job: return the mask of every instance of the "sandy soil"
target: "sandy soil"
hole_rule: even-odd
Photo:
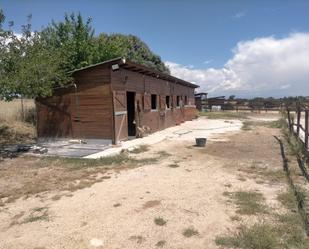
[[[252,166],[259,167],[266,171],[280,171],[282,167],[279,147],[273,136],[279,134],[278,130],[259,126],[247,131],[236,131],[214,135],[205,148],[194,147],[191,140],[168,140],[152,145],[149,151],[132,156],[139,158],[150,157],[161,151],[165,151],[171,155],[163,157],[159,162],[132,169],[106,172],[111,178],[74,192],[49,191],[19,199],[0,208],[0,249],[35,249],[64,248],[68,249],[89,248],[157,248],[156,244],[161,240],[164,248],[211,248],[218,248],[214,241],[216,236],[235,230],[239,225],[241,221],[232,221],[230,217],[235,216],[236,206],[227,200],[223,193],[244,190],[258,191],[264,195],[267,204],[270,208],[280,210],[281,206],[276,199],[277,194],[287,186],[284,181],[274,179],[266,174],[255,174]],[[185,228],[193,228],[198,231],[197,235],[188,238],[182,235]],[[154,223],[154,218],[162,217],[167,223],[163,226],[159,226]],[[242,216],[241,222],[249,222],[260,217]],[[61,198],[51,198],[58,194],[62,194]]]

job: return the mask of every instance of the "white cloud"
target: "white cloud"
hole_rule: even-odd
[[[244,17],[246,14],[246,12],[242,11],[237,13],[233,16],[233,17],[238,19]]]
[[[309,95],[309,33],[293,33],[287,37],[280,39],[273,37],[258,38],[253,40],[239,42],[233,50],[233,57],[227,61],[223,68],[219,69],[212,68],[202,69],[189,68],[173,62],[165,62],[170,68],[172,74],[176,76],[195,83],[201,86],[200,90],[209,92],[215,94],[233,94],[255,96],[259,95],[266,96],[301,95]]]
[[[207,64],[208,64],[212,62],[214,60],[206,60],[202,63]]]

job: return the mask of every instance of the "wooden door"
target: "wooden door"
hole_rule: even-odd
[[[124,91],[113,91],[113,95],[114,115],[114,123],[115,141],[113,142],[117,143],[117,142],[125,139],[128,137],[127,116],[126,92]]]

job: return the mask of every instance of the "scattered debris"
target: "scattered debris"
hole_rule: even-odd
[[[48,152],[48,149],[44,147],[36,145],[26,144],[18,144],[16,145],[10,145],[0,150],[0,157],[5,158],[14,158],[23,153],[29,153],[40,154],[44,154]]]

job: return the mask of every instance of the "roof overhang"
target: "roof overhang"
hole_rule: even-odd
[[[111,67],[113,65],[118,64],[120,68],[123,68],[128,70],[146,75],[153,77],[158,78],[179,84],[187,86],[193,88],[198,88],[199,86],[190,82],[183,80],[178,78],[158,71],[137,63],[128,60],[124,58],[119,57],[114,59],[105,61],[100,63],[77,69],[71,72],[72,74],[92,68],[99,66],[106,65]]]

